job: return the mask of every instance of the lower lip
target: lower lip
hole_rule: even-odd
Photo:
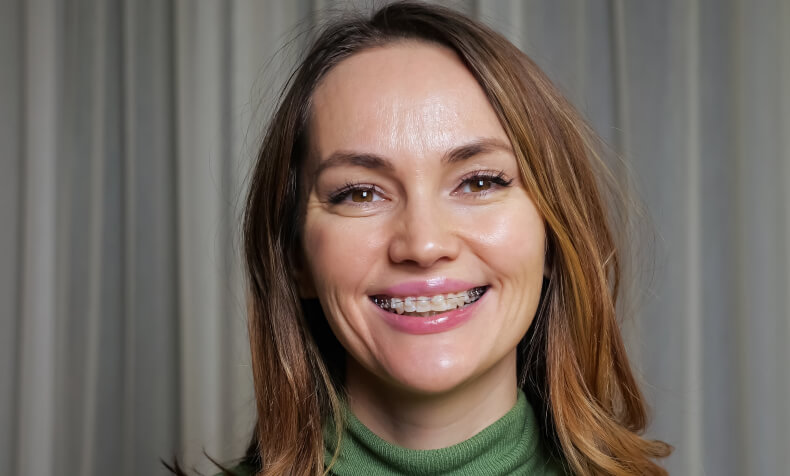
[[[488,291],[473,303],[462,308],[448,311],[428,317],[411,316],[389,312],[381,308],[371,301],[371,303],[387,323],[397,330],[406,333],[418,335],[437,333],[443,332],[459,326],[471,318],[475,313],[480,302],[485,299],[488,294]]]

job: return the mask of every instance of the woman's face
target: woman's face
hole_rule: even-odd
[[[519,169],[509,141],[481,87],[452,51],[435,45],[405,42],[360,52],[341,62],[328,73],[315,92],[310,129],[312,157],[304,172],[309,191],[302,245],[310,280],[334,332],[355,363],[383,385],[420,394],[446,393],[491,371],[509,358],[515,367],[515,348],[531,323],[539,301],[544,267],[545,233],[543,222],[520,179]]]

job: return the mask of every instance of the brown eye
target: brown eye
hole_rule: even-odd
[[[373,201],[373,191],[368,189],[356,189],[351,192],[351,200],[358,203],[365,202],[369,202]]]
[[[479,179],[474,179],[469,182],[469,190],[472,192],[479,192],[484,191],[490,189],[492,184],[491,180],[482,178],[477,178]]]
[[[384,200],[380,192],[373,185],[349,184],[328,196],[328,202],[333,205],[338,205],[344,203],[348,205],[355,204],[362,206],[369,206],[366,204],[373,202],[378,202]]]
[[[503,171],[496,174],[488,172],[481,171],[470,177],[463,179],[461,184],[457,190],[459,194],[466,195],[477,198],[486,196],[490,193],[493,193],[503,188],[509,187],[512,183],[512,179],[507,179]]]

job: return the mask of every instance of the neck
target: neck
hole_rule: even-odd
[[[448,391],[428,394],[411,392],[384,382],[360,366],[352,358],[348,359],[346,374],[346,385],[350,407],[355,416],[374,433],[386,441],[405,448],[422,450],[444,448],[457,444],[470,438],[499,419],[512,409],[517,400],[516,354],[514,350],[482,375]]]

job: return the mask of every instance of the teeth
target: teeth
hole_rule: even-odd
[[[431,310],[438,311],[445,311],[448,309],[446,301],[444,296],[440,295],[437,295],[432,298],[430,303],[431,305]]]
[[[486,287],[480,287],[458,293],[449,293],[445,295],[437,295],[430,297],[425,296],[398,298],[389,298],[376,296],[372,299],[379,307],[399,314],[416,312],[418,313],[441,312],[458,308],[475,301],[485,292]]]

